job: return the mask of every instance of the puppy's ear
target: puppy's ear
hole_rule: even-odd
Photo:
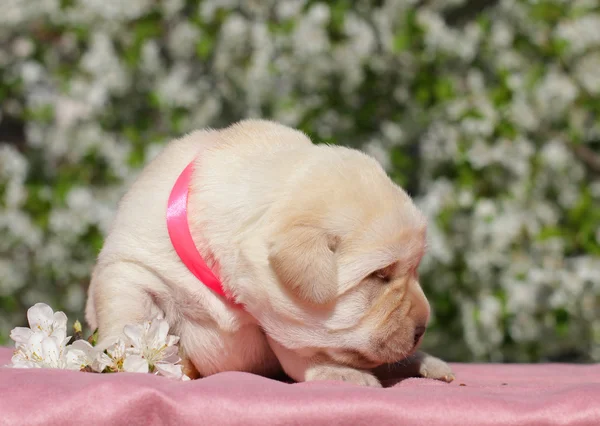
[[[335,260],[335,251],[339,243],[339,238],[329,235],[321,229],[308,226],[295,226],[279,234],[275,239],[270,248],[269,261],[272,268],[280,282],[294,295],[305,302],[322,305],[333,301],[337,294],[337,266]]]

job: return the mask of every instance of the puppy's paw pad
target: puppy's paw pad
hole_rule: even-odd
[[[428,356],[422,361],[420,366],[419,373],[422,377],[427,378],[444,381],[448,383],[452,382],[456,378],[450,366],[444,361],[438,358]]]
[[[376,387],[382,387],[382,386],[376,377],[370,373],[360,370],[353,369],[348,367],[334,366],[316,366],[309,369],[306,374],[306,381],[343,381],[363,386]]]

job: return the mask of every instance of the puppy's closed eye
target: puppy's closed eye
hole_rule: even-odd
[[[380,269],[375,271],[369,275],[369,278],[378,280],[379,281],[383,283],[389,283],[392,279],[392,268],[393,267],[389,266],[388,267]]]

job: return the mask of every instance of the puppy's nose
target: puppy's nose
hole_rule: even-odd
[[[424,326],[418,326],[415,328],[414,341],[414,345],[416,346],[419,342],[421,338],[424,334],[426,330],[426,327]]]

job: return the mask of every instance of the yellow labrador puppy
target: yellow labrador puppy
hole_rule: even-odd
[[[406,370],[427,377],[448,381],[454,377],[446,362],[416,351],[428,323],[430,308],[418,282],[417,268],[425,250],[426,220],[405,192],[393,183],[375,160],[358,151],[336,146],[314,145],[302,132],[265,120],[246,120],[224,129],[196,131],[167,145],[163,152],[148,165],[121,202],[117,214],[93,272],[85,315],[90,327],[99,329],[100,344],[119,336],[125,324],[140,322],[160,312],[178,335],[187,373],[197,378],[225,371],[244,371],[270,376],[282,370],[296,381],[341,380],[371,386],[381,386],[373,370],[382,365],[401,361]],[[186,197],[183,207],[185,226],[198,258],[218,281],[216,290],[197,278],[189,261],[183,261],[189,249],[167,224],[167,210],[177,205],[173,198],[175,182],[182,183]],[[187,180],[181,181],[184,170],[191,170]]]

